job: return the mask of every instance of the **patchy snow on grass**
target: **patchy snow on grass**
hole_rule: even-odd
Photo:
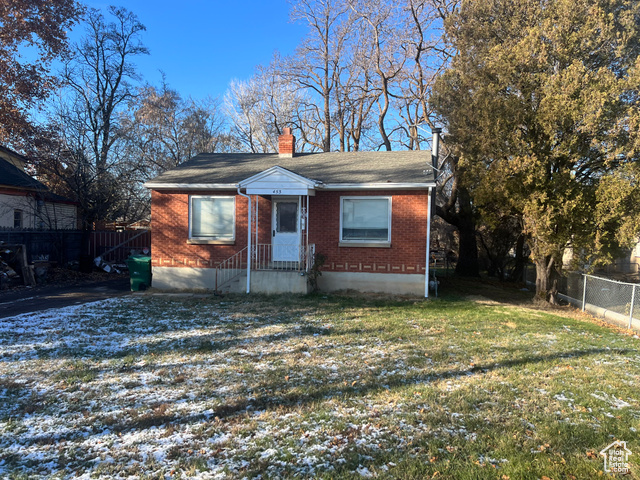
[[[504,452],[494,452],[487,443],[501,428],[528,429],[518,452],[539,458],[541,440],[524,413],[527,408],[560,423],[569,420],[597,432],[614,411],[637,415],[637,402],[625,395],[597,391],[586,396],[599,402],[600,417],[580,405],[584,399],[563,375],[567,368],[553,365],[547,369],[557,375],[557,386],[534,369],[527,380],[510,372],[502,349],[522,343],[523,356],[547,346],[549,336],[559,339],[576,333],[559,326],[551,331],[522,335],[512,326],[513,338],[493,337],[483,324],[448,326],[441,316],[420,318],[420,311],[407,314],[331,304],[325,310],[309,299],[304,305],[289,304],[286,308],[266,301],[166,298],[150,296],[120,298],[0,320],[0,477],[21,476],[32,478],[194,478],[199,479],[308,477],[394,478],[402,464],[411,463],[416,479],[449,468],[457,458],[467,458],[468,468],[492,467],[508,473],[509,466],[517,463]],[[558,402],[573,409],[557,420]],[[595,359],[602,364],[614,357],[608,354]],[[634,373],[629,373],[628,388],[633,388]]]

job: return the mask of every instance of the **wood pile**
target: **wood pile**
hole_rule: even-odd
[[[36,282],[33,270],[27,262],[27,257],[26,246],[22,244],[11,245],[9,244],[0,244],[0,289],[4,289],[22,283],[28,286],[35,286]]]

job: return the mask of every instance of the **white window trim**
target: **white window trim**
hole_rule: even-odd
[[[391,243],[392,209],[392,196],[340,196],[340,216],[339,239],[339,246],[345,246],[352,247],[356,246],[363,247],[390,247]],[[343,210],[344,200],[354,200],[378,200],[383,199],[388,200],[388,236],[387,240],[355,240],[343,239]]]
[[[223,196],[221,195],[190,195],[189,198],[188,225],[188,239],[187,243],[194,244],[235,244],[236,226],[236,196],[232,195]],[[195,237],[192,233],[192,214],[193,208],[192,203],[194,198],[215,199],[233,199],[233,237],[230,239],[227,238],[223,239],[209,236],[201,237]]]

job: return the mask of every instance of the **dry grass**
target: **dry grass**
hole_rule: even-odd
[[[607,328],[563,310],[539,309],[523,299],[505,303],[483,286],[483,292],[463,291],[459,295],[428,301],[373,296],[243,297],[183,297],[135,296],[33,316],[5,319],[0,337],[0,476],[39,478],[112,477],[162,478],[345,478],[552,479],[591,478],[602,474],[603,464],[597,452],[615,438],[627,441],[630,449],[639,453],[640,401],[637,390],[640,373],[639,340],[616,329]],[[638,478],[638,459],[634,455],[631,478]]]

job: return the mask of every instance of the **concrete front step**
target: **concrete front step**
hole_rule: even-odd
[[[310,292],[306,276],[297,271],[281,271],[275,270],[263,271],[260,270],[251,272],[251,292],[256,293],[276,294],[283,293],[294,293],[305,294]],[[225,284],[219,289],[220,293],[246,293],[247,276],[244,274]]]

